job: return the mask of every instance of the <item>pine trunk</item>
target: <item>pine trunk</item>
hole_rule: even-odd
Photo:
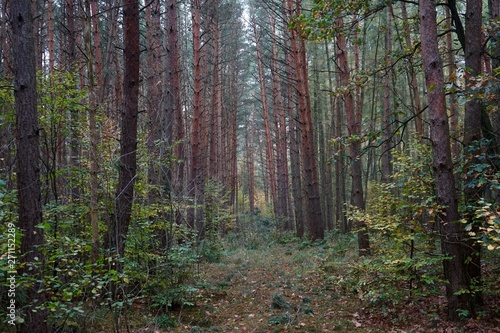
[[[132,206],[134,198],[134,185],[136,176],[137,162],[137,132],[139,85],[140,49],[139,39],[140,35],[139,26],[139,4],[137,0],[125,0],[123,11],[124,33],[124,55],[123,108],[120,138],[120,147],[119,172],[118,185],[116,193],[116,209],[115,234],[111,236],[114,241],[111,245],[116,247],[115,249],[119,257],[124,257],[125,243],[131,218]]]
[[[272,204],[275,217],[278,217],[277,212],[278,206],[276,186],[276,182],[275,163],[271,130],[269,116],[267,97],[267,93],[265,81],[261,50],[260,47],[260,41],[255,20],[253,24],[256,43],[257,60],[262,106],[264,126],[265,141],[267,165],[269,177],[269,182]]]
[[[442,253],[450,258],[443,261],[444,277],[449,281],[446,285],[446,294],[448,302],[448,318],[454,320],[460,319],[458,310],[467,311],[472,315],[473,307],[471,301],[471,294],[463,291],[468,290],[471,284],[466,267],[467,252],[464,247],[464,226],[460,221],[460,216],[458,210],[458,196],[455,187],[455,181],[451,156],[449,128],[444,88],[443,67],[439,53],[437,37],[436,10],[434,0],[420,0],[420,24],[421,42],[424,70],[429,102],[430,133],[433,150],[433,164],[436,192],[438,204],[444,207],[441,213],[439,226],[441,238]]]
[[[205,162],[203,150],[202,150],[205,145],[203,141],[207,139],[202,127],[203,119],[202,91],[201,44],[201,15],[200,0],[191,0],[192,22],[193,46],[193,112],[191,130],[191,161],[188,188],[189,194],[193,201],[192,206],[188,212],[188,223],[190,227],[197,228],[199,234],[203,237],[204,233],[201,216],[201,210],[196,206],[201,204],[203,200],[202,196],[204,180],[204,174],[203,176]]]
[[[43,333],[48,332],[45,310],[36,309],[43,300],[43,294],[39,294],[38,290],[42,287],[43,278],[40,265],[44,262],[43,255],[38,249],[44,242],[43,229],[36,228],[42,221],[42,214],[40,180],[39,127],[38,129],[36,78],[35,49],[33,30],[33,19],[30,0],[19,0],[10,2],[10,16],[12,27],[12,47],[16,120],[17,170],[18,227],[23,236],[21,240],[21,252],[24,265],[23,272],[35,281],[32,286],[27,287],[27,299],[31,300],[24,316],[24,321],[19,328],[20,332]],[[29,269],[29,264],[36,264],[33,270]]]
[[[351,176],[352,180],[351,199],[351,204],[362,212],[365,208],[362,174],[361,151],[361,144],[360,140],[361,132],[361,109],[354,104],[354,99],[349,89],[344,95],[344,102],[348,133],[351,138],[351,142],[349,148],[349,153],[351,161]],[[340,84],[347,87],[350,83],[350,72],[348,62],[346,39],[342,34],[337,34],[337,57],[339,65],[340,77]],[[370,246],[368,234],[366,228],[366,224],[362,221],[355,221],[355,226],[358,233],[358,246],[360,255],[370,255]],[[336,19],[336,26],[342,27],[343,23],[341,19]]]
[[[482,74],[482,58],[483,48],[482,39],[477,37],[482,35],[482,0],[468,0],[466,5],[465,26],[465,66],[469,71],[469,75],[466,76],[466,86],[476,85],[474,78]],[[483,116],[489,119],[489,115],[483,115],[481,101],[477,98],[472,98],[465,105],[464,132],[464,137],[463,142],[467,160],[468,166],[483,163],[478,157],[481,153],[480,142],[484,135],[481,130],[483,125]],[[465,217],[471,225],[474,232],[479,232],[480,225],[475,216],[475,208],[480,200],[484,197],[484,187],[475,185],[475,172],[471,171],[473,175],[467,175],[464,186],[464,195],[466,207]],[[463,246],[462,250],[467,260],[464,264],[465,274],[467,274],[473,283],[477,285],[481,285],[481,244],[473,240],[468,240],[468,246]],[[480,292],[472,294],[471,304],[472,308],[471,316],[475,314],[475,305],[482,302],[482,297]]]

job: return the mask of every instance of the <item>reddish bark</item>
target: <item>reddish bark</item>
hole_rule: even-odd
[[[255,20],[254,19],[253,26],[256,43],[257,60],[261,97],[264,127],[265,141],[267,165],[269,178],[271,197],[275,214],[278,207],[275,171],[275,163],[271,132],[269,116],[266,87],[262,59],[261,47],[259,43],[259,37]]]
[[[424,133],[424,125],[423,121],[420,95],[418,82],[416,73],[415,66],[411,65],[408,68],[410,94],[413,110],[412,110],[414,117],[415,131],[417,134],[418,138],[423,138],[425,134]],[[405,38],[406,48],[412,48],[411,33],[410,26],[405,2],[401,2],[401,9],[403,21],[403,26]],[[413,64],[413,60],[411,59],[411,60]]]
[[[100,28],[99,27],[98,4],[96,0],[89,0],[90,4],[90,12],[92,24],[93,51],[94,67],[94,72],[96,79],[95,83],[98,99],[100,101],[102,101],[104,97],[103,93],[104,89],[103,84],[103,65],[101,48],[102,48]]]
[[[301,133],[302,166],[304,171],[304,175],[306,199],[306,214],[309,236],[311,240],[324,239],[324,228],[322,217],[317,170],[316,155],[314,141],[314,135],[308,83],[308,73],[306,57],[305,41],[299,37],[295,31],[292,31],[290,39],[295,40],[295,48],[292,42],[292,49],[294,56],[296,70],[297,86],[297,94],[299,109],[299,114]],[[296,15],[300,15],[301,11],[301,0],[296,0],[294,9],[290,0],[288,4],[289,8],[294,11]]]
[[[165,170],[158,162],[159,157],[165,154],[172,144],[172,124],[174,116],[175,104],[173,100],[172,90],[168,89],[170,84],[169,78],[167,78],[165,96],[165,106],[168,110],[164,115],[162,110],[161,60],[161,23],[160,25],[161,11],[159,0],[153,0],[146,8],[145,14],[146,18],[146,41],[147,45],[146,62],[146,70],[147,111],[148,117],[147,125],[148,131],[147,139],[148,158],[148,183],[151,187],[148,196],[148,202],[153,203],[159,199],[164,193],[163,189],[166,181],[170,183],[171,173],[170,169]],[[167,68],[172,68],[169,57],[167,60]],[[166,134],[162,142],[162,130]]]
[[[49,71],[52,71],[54,69],[55,59],[54,44],[55,46],[54,25],[53,0],[48,0],[48,22],[47,43],[48,49],[49,67]]]
[[[344,102],[348,134],[351,138],[351,142],[349,148],[349,153],[351,161],[351,176],[352,180],[351,199],[351,204],[355,207],[361,210],[365,210],[362,176],[361,149],[361,143],[360,139],[361,133],[361,112],[360,108],[356,108],[354,104],[354,99],[349,88],[344,95]],[[343,86],[349,86],[350,80],[346,40],[344,36],[339,33],[336,38],[337,48],[337,56],[340,75],[340,84]],[[370,255],[370,246],[368,234],[366,228],[366,224],[362,221],[355,221],[355,225],[358,231],[358,246],[360,255]],[[343,26],[342,19],[337,19],[335,23],[339,28]]]
[[[305,217],[304,200],[302,188],[302,181],[300,155],[300,138],[298,124],[297,120],[298,116],[298,106],[296,100],[296,93],[297,89],[295,61],[294,59],[295,55],[292,51],[296,49],[296,41],[293,37],[294,32],[286,29],[285,34],[285,41],[287,45],[285,56],[287,66],[285,68],[287,84],[286,93],[286,106],[289,122],[289,144],[291,180],[293,198],[295,225],[297,236],[302,238],[304,234],[304,223]],[[283,16],[288,20],[292,17],[293,13],[291,3],[287,0],[283,0],[282,3]]]
[[[448,301],[448,318],[453,319],[459,319],[459,309],[473,313],[473,307],[470,294],[466,292],[459,292],[469,288],[471,281],[466,269],[467,252],[464,247],[464,226],[460,221],[460,216],[458,210],[458,196],[455,187],[455,181],[451,156],[449,128],[444,88],[443,70],[442,61],[439,54],[437,35],[436,12],[434,0],[420,0],[420,28],[423,62],[429,105],[430,135],[433,148],[433,164],[437,202],[444,208],[440,215],[439,229],[440,227],[442,253],[451,258],[443,261],[444,275],[448,282],[446,286],[446,294]]]
[[[191,133],[191,160],[188,187],[189,194],[193,200],[195,204],[200,204],[202,200],[204,177],[203,173],[205,164],[203,150],[203,141],[206,137],[203,132],[202,126],[203,120],[202,92],[201,43],[201,27],[200,0],[191,0],[193,45],[193,103]],[[188,213],[188,223],[192,228],[196,227],[202,237],[204,233],[201,217],[200,210],[196,208],[191,208]]]

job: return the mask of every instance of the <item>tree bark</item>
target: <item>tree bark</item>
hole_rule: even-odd
[[[27,288],[27,299],[30,300],[24,322],[20,327],[21,332],[42,333],[48,332],[45,312],[37,308],[43,300],[43,295],[38,294],[38,290],[42,287],[41,264],[44,259],[38,247],[44,244],[43,229],[35,227],[42,222],[42,213],[40,183],[39,148],[39,131],[37,113],[36,71],[35,48],[33,30],[33,19],[30,0],[19,0],[10,2],[10,16],[12,27],[12,48],[14,75],[14,91],[16,116],[17,172],[18,222],[19,229],[23,235],[21,239],[21,248],[22,260],[25,264],[23,271],[35,280],[34,284]],[[34,270],[28,269],[28,264],[36,263]]]
[[[95,81],[97,96],[99,102],[103,100],[104,96],[103,75],[103,65],[102,54],[101,50],[102,48],[100,27],[99,27],[98,4],[96,0],[89,0],[90,4],[90,12],[92,24],[91,23],[92,29],[93,49],[94,69]]]
[[[134,197],[134,185],[136,176],[137,160],[137,127],[138,109],[139,83],[140,52],[139,35],[140,37],[139,24],[139,2],[136,0],[125,0],[123,10],[124,34],[124,69],[123,92],[124,103],[121,123],[120,144],[119,174],[117,191],[116,192],[116,216],[115,227],[110,229],[116,233],[110,238],[115,242],[110,245],[114,246],[119,257],[124,257],[125,244],[131,217],[132,206]]]
[[[305,43],[298,35],[296,31],[291,31],[292,47],[296,69],[297,87],[297,94],[299,109],[299,115],[301,132],[302,164],[304,175],[306,199],[306,213],[309,236],[310,240],[319,240],[324,238],[324,230],[325,226],[323,224],[317,170],[316,153],[314,147],[314,133],[313,129],[309,90],[308,85],[308,71],[307,67]],[[295,11],[296,16],[301,14],[301,0],[296,0],[294,10],[290,0],[288,5],[291,11]]]
[[[254,18],[253,26],[256,43],[257,61],[259,78],[261,98],[263,115],[264,127],[266,154],[267,164],[269,179],[271,198],[275,215],[277,217],[278,202],[277,199],[276,182],[275,163],[272,139],[268,108],[267,95],[263,65],[262,60],[262,55],[260,45],[260,39],[257,30],[255,19]]]
[[[48,19],[47,44],[48,50],[49,71],[53,71],[55,64],[55,54],[54,47],[55,43],[54,28],[54,17],[53,4],[53,0],[48,0]]]
[[[205,161],[202,149],[205,146],[203,142],[206,138],[202,126],[203,108],[202,101],[202,72],[201,63],[202,59],[201,54],[201,13],[200,15],[201,5],[200,0],[191,0],[192,27],[193,41],[193,104],[191,132],[191,157],[190,172],[188,184],[188,192],[193,201],[194,207],[190,208],[188,212],[188,223],[190,227],[197,228],[200,236],[204,235],[202,220],[200,214],[201,210],[195,206],[203,202],[202,194],[203,192],[204,176],[203,174]]]
[[[179,37],[176,0],[168,0],[166,8],[166,65],[167,63],[166,96],[165,107],[167,113],[172,113],[174,119],[173,134],[174,143],[172,154],[175,157],[171,160],[173,173],[172,180],[172,189],[174,196],[180,196],[183,194],[184,186],[185,153],[183,140],[185,136],[184,122],[182,109],[181,96],[181,81]],[[180,211],[176,215],[176,219],[179,223],[181,219]]]
[[[279,72],[279,57],[278,53],[276,29],[275,25],[276,23],[274,18],[271,18],[272,55],[271,62],[272,86],[272,92],[274,116],[275,128],[277,176],[277,205],[276,214],[280,227],[286,230],[291,230],[292,226],[291,219],[288,215],[289,207],[289,195],[290,191],[289,184],[289,178],[287,160],[287,146],[286,123],[284,104],[282,94],[281,76]]]
[[[459,111],[457,107],[455,101],[455,97],[453,93],[449,97],[450,128],[450,133],[453,139],[456,139],[451,141],[451,147],[452,159],[459,158],[458,132],[457,130],[459,117],[458,116]],[[452,34],[452,20],[450,11],[448,6],[446,9],[446,23],[448,32],[446,36],[448,69],[448,75],[450,83],[456,81],[456,65],[454,60],[454,56]]]
[[[99,138],[97,124],[98,103],[97,92],[94,69],[94,59],[92,50],[91,29],[91,9],[89,1],[85,1],[85,7],[86,19],[84,23],[84,29],[85,58],[87,62],[89,101],[89,115],[90,147],[89,151],[90,167],[89,212],[91,225],[92,245],[92,259],[95,263],[97,259],[99,251],[98,214],[98,191],[99,186],[98,175],[99,170],[98,161],[98,150]]]
[[[465,66],[469,71],[469,75],[466,76],[466,85],[470,86],[475,84],[473,79],[482,74],[482,57],[483,53],[482,44],[482,39],[478,37],[483,35],[482,30],[482,0],[468,0],[466,5],[465,26]],[[473,98],[465,103],[464,134],[463,143],[467,161],[470,165],[482,163],[478,157],[481,153],[480,142],[483,137],[482,129],[483,113],[481,102],[478,98]],[[479,232],[479,221],[475,221],[475,208],[479,201],[484,195],[484,187],[474,185],[475,179],[474,175],[467,175],[464,186],[464,195],[466,207],[466,218],[473,227],[473,231]],[[471,260],[465,263],[466,274],[470,276],[471,282],[480,285],[481,283],[481,244],[473,240],[468,240],[468,246],[463,246],[464,255]],[[474,312],[476,303],[482,303],[482,297],[480,292],[472,294],[471,306]],[[487,114],[484,116],[489,119]],[[470,315],[475,314],[471,311]]]
[[[468,311],[471,315],[474,309],[471,296],[468,292],[460,292],[468,289],[471,283],[466,264],[467,255],[464,240],[464,226],[460,221],[460,216],[458,210],[458,196],[455,185],[451,155],[448,118],[444,90],[443,67],[439,53],[437,37],[436,10],[434,0],[420,0],[419,5],[420,11],[419,15],[422,53],[426,84],[428,95],[431,141],[433,148],[433,165],[437,202],[444,208],[440,215],[439,227],[441,236],[441,246],[443,254],[451,258],[443,261],[444,275],[448,282],[446,286],[446,294],[448,302],[448,318],[452,320],[459,320],[459,310]]]
[[[392,155],[391,151],[392,147],[392,132],[391,128],[392,108],[391,94],[392,86],[392,54],[392,23],[393,19],[392,14],[392,4],[389,4],[386,9],[387,10],[385,28],[385,58],[384,89],[384,107],[382,123],[384,136],[384,140],[381,147],[382,149],[381,164],[382,162],[381,171],[381,182],[389,182],[392,172]]]
[[[253,216],[255,209],[255,161],[255,148],[254,150],[255,142],[255,107],[253,104],[252,107],[250,133],[248,159],[248,171],[249,205],[250,212],[253,220]]]
[[[159,159],[165,160],[165,155],[172,144],[172,124],[174,116],[175,104],[170,86],[169,78],[168,77],[165,84],[167,88],[165,92],[165,106],[167,110],[164,115],[162,111],[162,97],[161,70],[162,66],[161,57],[161,26],[160,22],[161,16],[160,0],[153,0],[146,8],[145,14],[146,18],[146,41],[147,45],[146,66],[147,112],[148,116],[147,124],[148,132],[146,141],[148,152],[148,184],[150,187],[148,194],[148,200],[149,204],[155,203],[164,195],[165,183],[170,184],[171,179],[171,165],[164,166],[160,164]],[[167,51],[167,66],[170,70],[174,67],[170,62],[169,54]],[[162,138],[162,131],[167,135]],[[170,185],[166,188],[169,192]]]
[[[492,57],[491,61],[493,72],[494,74],[495,72],[498,79],[499,74],[498,70],[500,67],[500,39],[497,35],[493,35],[492,40],[494,44],[494,47],[492,51]],[[491,115],[492,130],[494,134],[496,142],[496,146],[500,148],[500,108],[496,108]],[[500,2],[496,0],[488,0],[488,5],[490,13],[490,19],[494,20],[498,20],[500,17]],[[496,90],[495,95],[498,103],[500,100],[500,90]],[[500,190],[497,194],[497,202],[500,202]]]
[[[351,199],[351,204],[358,209],[364,210],[365,208],[362,174],[361,151],[361,112],[360,108],[356,108],[354,104],[354,99],[350,90],[348,88],[344,95],[343,94],[348,133],[351,138],[350,140],[349,153],[351,161],[351,176],[352,180]],[[340,84],[343,86],[349,86],[350,80],[346,40],[340,32],[336,37],[337,47],[337,56],[340,75]],[[360,255],[370,255],[370,246],[368,234],[366,228],[366,224],[362,221],[355,221],[355,226],[358,231],[358,246]],[[337,19],[335,23],[337,27],[342,27],[343,23],[341,19]]]

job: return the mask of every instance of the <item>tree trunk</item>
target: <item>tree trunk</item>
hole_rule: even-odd
[[[392,23],[393,19],[392,14],[392,4],[389,4],[386,9],[387,10],[385,28],[385,61],[384,86],[384,107],[382,123],[384,136],[384,140],[381,147],[382,149],[381,164],[382,162],[381,171],[381,182],[389,182],[392,172],[392,155],[391,151],[392,147],[392,132],[391,128],[392,108],[391,94],[392,86],[392,55],[391,57],[392,49]]]
[[[203,171],[205,162],[202,149],[204,145],[203,140],[207,139],[202,127],[203,107],[202,93],[201,42],[201,30],[200,0],[191,0],[193,45],[193,104],[191,132],[191,159],[190,172],[188,186],[189,195],[193,200],[194,207],[190,208],[188,212],[188,223],[190,227],[197,228],[200,236],[204,236],[204,233],[200,211],[196,206],[202,203],[202,198],[204,179]]]
[[[459,157],[459,153],[458,136],[459,134],[457,129],[458,125],[458,115],[459,111],[457,107],[455,101],[455,97],[453,93],[449,97],[450,128],[451,135],[455,140],[451,140],[451,147],[452,159],[455,159]],[[448,6],[446,9],[446,23],[448,32],[446,36],[447,52],[448,57],[447,62],[449,82],[454,82],[456,79],[456,66],[454,58],[453,42],[452,37],[452,20],[450,11]]]
[[[85,4],[86,18],[84,25],[85,58],[87,61],[89,100],[89,116],[90,146],[89,153],[90,165],[89,212],[91,225],[92,243],[92,260],[95,262],[98,256],[99,248],[98,218],[98,195],[97,191],[99,186],[98,175],[99,170],[98,163],[98,150],[99,138],[97,124],[98,102],[94,71],[94,61],[92,49],[91,33],[91,7],[87,0]]]
[[[72,108],[70,115],[69,155],[70,174],[68,175],[70,196],[73,200],[78,199],[81,195],[81,188],[77,185],[78,181],[74,175],[74,170],[77,170],[80,166],[80,135],[78,127],[80,119],[80,113],[76,108]],[[65,10],[67,34],[67,70],[73,72],[77,70],[76,42],[75,44],[76,36],[76,26],[74,17],[75,15],[75,0],[65,0]]]
[[[492,65],[493,73],[496,73],[497,79],[499,75],[498,69],[500,68],[500,38],[496,35],[491,36],[494,47],[492,51],[492,57],[491,61]],[[494,134],[495,138],[497,147],[500,147],[500,108],[496,108],[491,115],[492,130]],[[497,0],[488,0],[490,15],[491,20],[498,20],[500,17],[500,2]],[[500,90],[497,89],[495,93],[497,104],[500,100]],[[500,191],[497,191],[497,202],[500,202]]]
[[[249,154],[248,163],[248,179],[249,197],[250,213],[252,216],[252,220],[254,215],[255,207],[255,175],[254,177],[255,169],[255,148],[254,150],[255,142],[255,107],[256,106],[252,105],[251,121],[249,145],[249,149],[248,156]]]
[[[451,154],[448,118],[444,90],[443,67],[439,53],[437,37],[436,10],[434,0],[419,0],[420,11],[419,15],[422,53],[424,70],[429,102],[430,133],[433,150],[433,164],[437,202],[444,208],[440,215],[439,227],[441,236],[441,245],[443,254],[451,258],[443,261],[444,275],[448,282],[446,286],[446,294],[448,302],[448,319],[457,320],[460,314],[457,310],[466,311],[472,315],[474,308],[472,302],[471,294],[462,291],[469,289],[471,283],[466,264],[467,254],[464,241],[464,226],[460,221],[460,216],[458,210],[458,197],[455,184]]]
[[[351,163],[351,175],[352,181],[351,200],[351,204],[362,212],[365,208],[362,174],[361,153],[361,143],[360,139],[361,131],[361,109],[354,106],[354,99],[349,89],[343,96],[347,124],[348,134],[351,138],[351,142],[349,148]],[[348,62],[346,39],[342,34],[337,34],[337,56],[340,74],[340,84],[347,87],[350,83],[350,74]],[[355,221],[355,226],[358,231],[358,246],[360,255],[370,255],[370,246],[368,234],[366,228],[366,224],[362,221]],[[341,19],[336,19],[336,27],[342,27],[343,23]]]
[[[288,116],[289,136],[289,149],[290,161],[291,183],[291,188],[293,200],[295,224],[296,232],[298,237],[302,238],[304,234],[304,228],[305,212],[304,208],[303,185],[301,171],[300,154],[300,138],[298,124],[298,118],[297,89],[295,61],[294,59],[295,55],[293,51],[296,47],[296,40],[292,38],[294,33],[290,30],[284,31],[286,47],[285,58],[286,65],[285,70],[287,83],[286,92],[286,107]],[[283,14],[286,19],[290,20],[293,14],[291,3],[287,0],[282,0],[282,6]]]
[[[336,140],[331,150],[332,152],[332,161],[335,166],[335,185],[334,224],[334,228],[339,227],[342,233],[347,233],[349,230],[344,212],[345,211],[343,205],[345,201],[345,180],[342,176],[344,165],[344,151],[342,143]],[[341,111],[342,107],[338,99],[331,95],[330,100],[331,111],[332,117],[331,116],[330,140],[334,139],[338,139],[342,137],[342,115]],[[325,41],[325,50],[328,74],[328,85],[329,91],[333,91],[334,88],[332,76],[332,68],[329,53],[329,46],[327,41]],[[340,81],[337,77],[337,88],[340,88]]]
[[[24,323],[20,325],[20,332],[43,333],[48,332],[45,310],[36,309],[43,300],[43,294],[38,294],[43,278],[40,265],[43,261],[43,255],[38,249],[44,242],[43,229],[37,228],[38,224],[42,223],[42,213],[40,183],[39,150],[39,133],[37,113],[36,71],[35,56],[35,48],[33,32],[33,19],[30,0],[19,0],[10,2],[10,16],[12,27],[12,48],[14,75],[14,91],[16,116],[17,172],[18,222],[19,229],[23,235],[21,239],[21,253],[24,264],[23,272],[35,280],[34,284],[27,288],[26,299],[31,300],[24,318]],[[36,264],[34,270],[29,269],[29,264]]]
[[[53,71],[54,70],[55,62],[55,54],[54,47],[55,43],[54,28],[54,17],[53,4],[53,0],[48,0],[48,20],[47,43],[48,51],[49,71]]]
[[[184,143],[185,132],[180,92],[181,92],[181,72],[179,62],[180,53],[179,46],[179,38],[176,0],[168,0],[166,7],[166,65],[167,69],[166,94],[165,108],[167,113],[172,113],[174,118],[173,135],[174,136],[173,159],[171,159],[173,175],[172,182],[172,190],[175,197],[183,195],[184,181],[184,160],[185,156]],[[176,214],[176,219],[179,223],[182,217],[178,211]]]
[[[221,126],[222,120],[221,116],[222,112],[221,97],[221,80],[220,76],[221,72],[220,65],[220,39],[219,26],[217,14],[217,0],[212,0],[211,7],[211,20],[209,28],[211,36],[210,40],[211,42],[211,90],[209,114],[210,123],[209,140],[209,159],[208,168],[209,172],[208,177],[220,182],[222,179],[222,167],[221,160],[223,159],[222,144],[222,130]]]
[[[164,183],[170,184],[171,179],[171,165],[164,166],[160,164],[159,160],[165,160],[165,154],[172,144],[172,125],[175,106],[175,101],[173,101],[169,78],[166,79],[165,104],[167,111],[163,115],[162,108],[162,99],[161,70],[162,66],[161,55],[161,26],[160,22],[161,16],[160,0],[154,0],[146,8],[145,14],[146,18],[146,41],[147,45],[146,64],[146,71],[147,111],[148,117],[147,124],[148,132],[146,142],[148,153],[148,173],[147,182],[150,187],[148,194],[148,203],[152,204],[158,201],[165,193],[165,188],[169,192],[170,186],[166,187]],[[170,62],[169,53],[167,51],[167,67],[170,71],[174,66]],[[162,131],[167,135],[162,138]]]
[[[299,115],[301,132],[302,166],[304,171],[304,175],[306,200],[306,213],[309,236],[310,240],[318,240],[324,238],[324,227],[322,217],[318,178],[316,157],[310,100],[308,84],[308,74],[305,44],[304,40],[299,38],[297,32],[292,30],[291,32],[292,50],[295,62],[297,83],[297,94],[299,109]],[[296,0],[294,10],[291,0],[288,3],[290,13],[294,11],[296,15],[300,15],[301,11],[301,0]]]
[[[103,92],[104,92],[103,81],[103,65],[102,54],[101,50],[102,48],[100,27],[99,26],[98,4],[96,0],[90,0],[90,12],[92,24],[93,52],[94,67],[95,83],[98,101],[102,101],[104,97]]]
[[[275,217],[278,217],[276,213],[278,208],[275,171],[275,163],[271,131],[268,108],[267,96],[261,50],[260,47],[260,39],[257,30],[255,19],[254,18],[253,25],[256,42],[257,61],[261,96],[263,116],[265,136],[265,141],[267,165],[268,171],[271,196]]]
[[[292,230],[291,218],[288,216],[289,206],[289,195],[290,191],[289,184],[289,178],[287,160],[287,146],[286,123],[284,105],[282,95],[281,76],[279,72],[279,59],[276,35],[275,19],[271,18],[272,50],[271,68],[272,80],[272,91],[276,142],[277,186],[277,205],[276,213],[277,221],[283,230]]]
[[[407,72],[409,77],[410,94],[413,116],[415,117],[414,121],[415,127],[415,131],[419,139],[424,138],[424,125],[423,121],[419,87],[413,59],[409,58],[411,62]],[[410,25],[409,21],[405,2],[401,2],[401,9],[403,21],[403,25],[406,47],[411,49],[412,45]]]
[[[134,185],[136,176],[137,160],[137,129],[138,107],[139,85],[140,49],[139,38],[140,34],[139,27],[139,4],[137,0],[125,0],[123,10],[124,34],[124,68],[123,95],[124,101],[121,125],[119,171],[118,185],[116,193],[116,215],[115,228],[110,229],[116,233],[110,238],[114,241],[110,246],[115,246],[115,249],[120,258],[124,256],[125,244],[131,217],[132,207],[134,196]]]
[[[482,0],[468,0],[466,5],[465,26],[465,66],[469,71],[469,75],[466,76],[466,86],[475,85],[473,78],[477,77],[482,74],[482,56],[483,50],[481,37],[482,35]],[[478,157],[481,153],[480,142],[483,137],[482,128],[482,118],[483,112],[481,102],[478,98],[470,99],[465,105],[464,136],[463,141],[467,162],[470,165],[482,163]],[[480,227],[479,222],[475,218],[475,208],[479,201],[484,195],[484,187],[475,185],[475,175],[467,175],[464,186],[464,194],[466,209],[465,217],[472,226],[472,230],[478,232]],[[472,283],[479,285],[481,284],[481,244],[473,240],[468,240],[468,246],[462,249],[465,253],[466,258],[471,259],[465,263],[466,272],[470,277]],[[482,303],[482,298],[481,293],[472,294],[472,307],[477,302]],[[475,314],[471,311],[470,315]],[[474,306],[471,310],[475,310]]]

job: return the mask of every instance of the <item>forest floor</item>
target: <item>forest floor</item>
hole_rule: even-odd
[[[201,264],[199,268],[204,287],[196,292],[196,305],[170,312],[176,317],[177,327],[170,328],[151,327],[134,331],[147,333],[180,332],[255,332],[260,333],[271,332],[437,332],[450,333],[473,332],[500,332],[500,318],[485,317],[460,323],[451,323],[444,320],[445,299],[439,295],[417,301],[406,301],[398,307],[386,310],[366,308],[354,292],[339,289],[326,272],[322,268],[327,257],[326,251],[319,246],[310,246],[302,249],[296,244],[273,244],[267,247],[254,250],[236,250],[225,255],[220,262]],[[499,299],[489,300],[489,307],[499,307]]]

